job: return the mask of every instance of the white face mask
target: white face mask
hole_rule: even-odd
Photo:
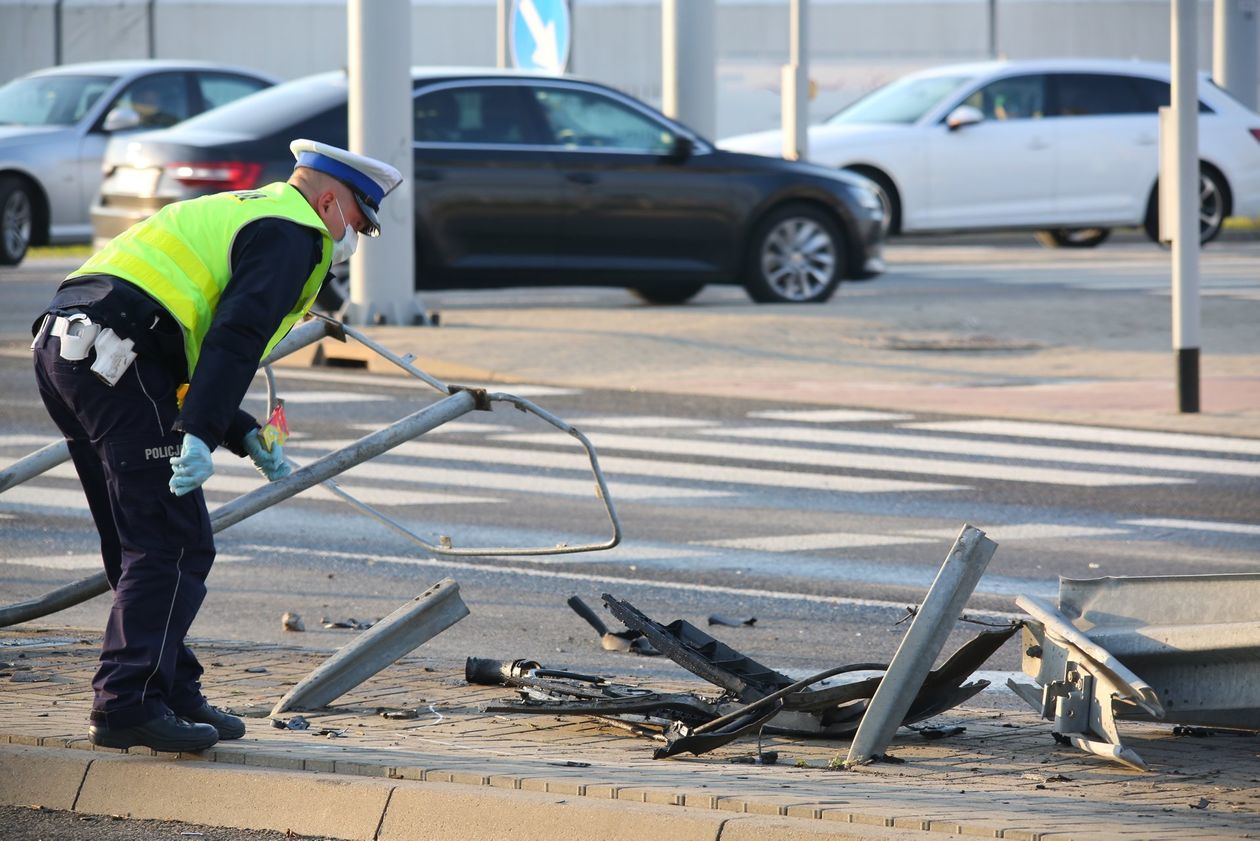
[[[350,259],[357,249],[358,241],[358,231],[346,224],[338,199],[334,198],[344,229],[343,236],[338,240],[334,241],[332,255],[332,264],[340,263]]]

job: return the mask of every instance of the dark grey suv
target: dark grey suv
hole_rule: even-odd
[[[706,284],[738,283],[760,302],[818,302],[828,300],[842,279],[868,278],[882,272],[880,201],[865,178],[810,165],[724,151],[648,106],[611,88],[581,80],[501,72],[415,69],[414,77],[414,178],[418,289],[548,285],[609,285],[629,288],[651,303],[678,303],[690,299]],[[287,144],[301,136],[343,146],[347,144],[347,85],[343,73],[327,73],[282,84],[167,130],[137,136],[106,150],[106,178],[92,214],[95,237],[103,241],[169,202],[221,190],[237,190],[288,177],[294,165]],[[344,298],[345,278],[340,275],[326,286],[320,301],[332,309]]]

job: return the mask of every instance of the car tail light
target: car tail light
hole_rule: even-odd
[[[1249,130],[1250,134],[1258,141],[1260,141],[1260,128],[1254,128]]]
[[[236,161],[224,162],[176,162],[168,163],[165,168],[170,175],[182,184],[192,187],[210,187],[226,190],[242,190],[254,187],[262,168],[262,164]]]

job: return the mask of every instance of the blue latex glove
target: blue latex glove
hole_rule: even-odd
[[[292,472],[292,468],[285,460],[282,447],[279,443],[274,444],[272,450],[266,451],[256,429],[245,435],[242,444],[258,471],[270,481],[275,481],[286,477]]]
[[[201,486],[214,472],[210,450],[202,440],[191,434],[185,433],[179,455],[171,458],[172,474],[169,484],[170,491],[177,496],[182,496]]]

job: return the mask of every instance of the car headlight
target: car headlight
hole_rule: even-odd
[[[872,189],[861,187],[854,187],[853,191],[858,204],[865,209],[869,210],[882,212],[882,205],[876,192]]]

